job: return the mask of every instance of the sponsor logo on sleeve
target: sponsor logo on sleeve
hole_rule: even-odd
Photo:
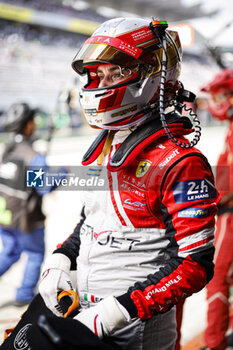
[[[182,181],[174,184],[173,188],[173,192],[174,198],[176,203],[182,203],[196,201],[206,199],[211,199],[216,198],[216,191],[212,183],[210,182],[206,179],[194,179],[196,180]]]
[[[204,218],[210,215],[210,210],[209,209],[197,208],[187,208],[189,209],[185,209],[178,212],[178,217],[185,217]]]

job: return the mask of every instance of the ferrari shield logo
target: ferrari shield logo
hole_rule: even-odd
[[[136,170],[136,177],[138,178],[144,176],[148,170],[151,164],[151,161],[147,160],[141,160],[138,165],[138,166]]]

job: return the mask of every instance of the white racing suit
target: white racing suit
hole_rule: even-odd
[[[77,284],[82,306],[87,308],[94,302],[113,294],[135,320],[130,326],[113,334],[112,339],[124,349],[164,350],[173,349],[176,337],[175,324],[175,304],[203,288],[213,275],[214,231],[216,208],[216,203],[219,199],[210,167],[205,157],[196,149],[183,149],[178,147],[164,135],[164,131],[160,128],[141,142],[137,146],[117,169],[113,169],[110,160],[128,136],[128,132],[122,131],[115,134],[109,155],[105,159],[107,166],[95,167],[94,163],[87,165],[98,155],[92,154],[89,160],[84,161],[89,173],[107,171],[107,183],[104,189],[85,193],[81,220],[72,234],[55,252],[63,253],[71,259],[71,269],[77,269]],[[190,132],[190,127],[185,127],[180,120],[170,125],[172,132],[182,138],[182,134]]]

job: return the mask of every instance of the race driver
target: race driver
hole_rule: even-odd
[[[83,158],[83,165],[89,170],[108,174],[105,190],[87,191],[84,196],[81,217],[74,231],[64,243],[58,246],[52,255],[48,257],[44,265],[39,290],[46,304],[55,314],[60,315],[56,292],[71,288],[70,270],[77,270],[77,289],[80,299],[81,311],[75,318],[89,328],[102,339],[127,350],[157,350],[173,349],[176,338],[176,328],[175,305],[184,299],[203,288],[213,276],[214,232],[216,204],[219,200],[211,169],[205,156],[193,146],[200,135],[199,129],[193,126],[189,118],[182,115],[182,99],[187,98],[187,92],[178,81],[180,71],[181,49],[178,33],[167,29],[167,21],[149,21],[138,18],[116,18],[103,23],[84,44],[75,56],[72,66],[85,83],[80,92],[80,103],[89,124],[102,130]],[[185,136],[195,131],[194,141],[189,141]]]
[[[232,283],[233,251],[232,239],[233,219],[233,144],[232,140],[233,126],[233,68],[227,68],[218,73],[202,90],[208,93],[208,109],[212,116],[218,120],[224,122],[228,121],[229,125],[225,141],[224,148],[218,159],[216,171],[216,184],[222,198],[218,206],[218,217],[216,225],[215,256],[214,254],[215,271],[214,276],[207,288],[207,301],[208,305],[207,316],[207,324],[204,335],[206,345],[203,350],[213,349],[224,350],[229,346],[233,346],[233,337],[232,333],[227,335],[227,330],[233,327],[233,318],[231,309],[230,294],[230,290]]]

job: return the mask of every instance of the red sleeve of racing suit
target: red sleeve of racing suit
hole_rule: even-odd
[[[143,319],[148,319],[158,312],[165,312],[185,298],[202,289],[213,276],[214,233],[215,219],[217,208],[216,204],[219,200],[219,196],[214,186],[214,181],[212,173],[209,166],[202,155],[193,154],[190,159],[190,154],[184,157],[168,169],[163,181],[161,193],[161,208],[163,216],[163,220],[166,226],[166,236],[170,242],[167,249],[169,258],[166,264],[155,273],[148,276],[144,282],[137,282],[133,287],[129,288],[128,295],[128,302],[130,297],[137,309],[137,316]],[[134,313],[135,307],[129,302],[127,308],[127,295],[125,294],[117,298],[129,311],[132,317]]]

